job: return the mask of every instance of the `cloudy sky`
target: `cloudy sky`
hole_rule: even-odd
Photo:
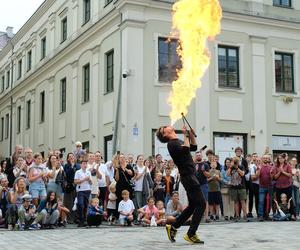
[[[16,33],[31,16],[44,1],[45,0],[0,0],[0,7],[1,11],[0,16],[0,31],[6,31],[6,26],[10,26],[14,27],[13,32]]]

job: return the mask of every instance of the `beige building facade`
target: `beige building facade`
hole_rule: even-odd
[[[8,157],[16,144],[32,147],[34,151],[47,153],[49,149],[56,148],[68,152],[74,149],[76,141],[81,141],[90,151],[101,150],[108,160],[113,152],[113,134],[117,150],[128,153],[151,155],[159,152],[168,158],[166,148],[155,139],[154,132],[160,125],[169,123],[167,98],[171,90],[171,84],[178,61],[176,54],[176,37],[166,44],[171,28],[171,9],[173,1],[139,0],[70,0],[62,1],[46,0],[10,41],[0,53],[0,157]],[[293,0],[221,0],[223,10],[222,31],[215,41],[207,43],[211,53],[211,65],[202,80],[202,86],[191,106],[187,117],[196,130],[200,146],[206,144],[217,152],[222,159],[232,154],[234,147],[240,145],[248,152],[263,153],[267,144],[275,153],[286,151],[296,155],[300,149],[300,125],[299,121],[300,85],[299,69],[300,65],[300,2]],[[174,126],[179,130],[182,125],[179,120]]]

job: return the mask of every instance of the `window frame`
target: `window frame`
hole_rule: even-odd
[[[17,80],[19,80],[22,76],[22,65],[23,61],[22,63],[22,58],[18,60],[18,75]]]
[[[39,60],[43,60],[46,56],[46,46],[47,40],[45,35],[42,39],[41,37],[41,59]]]
[[[64,78],[60,80],[60,114],[65,113],[66,111],[66,94],[67,94],[66,90],[66,86],[67,80],[65,76]],[[64,89],[63,87],[64,84]]]
[[[40,92],[40,112],[39,119],[40,123],[44,123],[45,121],[45,91],[41,91],[43,92]]]
[[[21,114],[22,110],[21,112],[21,106],[18,106],[17,109],[17,133],[18,135],[21,131]]]
[[[5,116],[5,132],[4,139],[8,139],[9,137],[9,127],[10,123],[9,119],[10,117],[8,112]]]
[[[83,0],[83,22],[82,26],[83,26],[90,21],[91,17],[91,1],[89,0]]]
[[[295,80],[295,59],[294,61],[295,54],[290,52],[276,51],[275,49],[274,54],[274,70],[275,88],[275,93],[296,94],[295,89],[296,91]],[[284,80],[287,79],[283,76],[285,76],[283,68],[284,68],[284,56],[291,56],[291,63],[292,75],[291,73],[292,79],[292,91],[288,91],[284,90]],[[276,55],[280,55],[281,57],[281,89],[279,90],[277,90],[276,77]]]
[[[170,79],[170,76],[168,76],[168,81],[160,80],[160,69],[159,71],[160,63],[160,52],[159,45],[161,40],[164,40],[164,42],[168,40],[169,40],[174,43],[175,39],[177,44],[176,48],[177,50],[178,44],[179,39],[174,37],[169,38],[169,37],[159,35],[157,38],[157,45],[156,43],[157,49],[157,79],[158,83],[163,85],[166,84],[173,84],[171,83],[177,79],[178,78]],[[168,43],[168,64],[170,64],[171,47],[171,43]],[[176,54],[179,60],[179,62],[181,62],[179,57],[176,52]],[[178,69],[178,65],[177,64],[176,69]],[[170,71],[170,66],[168,70]]]
[[[32,50],[29,50],[27,53],[27,72],[31,70],[32,66]]]
[[[111,50],[105,53],[106,63],[105,61],[106,72],[105,70],[106,75],[105,80],[105,94],[106,94],[110,93],[114,91],[114,49]],[[112,64],[110,65],[108,65],[109,57],[110,56],[112,56]],[[108,73],[111,68],[112,76],[111,74],[111,78]],[[111,81],[111,85],[109,88],[109,81]]]
[[[90,63],[88,63],[83,66],[82,81],[83,81],[82,90],[82,104],[87,103],[90,101],[90,68]],[[88,75],[87,72],[87,68],[88,70]]]
[[[218,88],[221,89],[229,89],[240,90],[241,88],[241,74],[240,63],[241,59],[240,52],[240,48],[241,47],[237,46],[222,44],[218,44],[217,47],[216,57],[217,59],[217,76]],[[228,78],[229,74],[228,67],[229,58],[228,54],[229,49],[232,49],[236,50],[237,63],[237,86],[229,86]],[[220,83],[219,74],[219,49],[221,48],[225,49],[226,53],[225,57],[226,63],[226,83],[225,85],[221,85]]]
[[[66,15],[61,21],[61,43],[62,43],[66,41],[68,36],[68,19]]]
[[[27,100],[26,103],[26,130],[30,129],[31,125],[31,100]]]
[[[5,88],[5,75],[2,75],[1,78],[1,87],[0,94],[2,94],[4,92]]]
[[[1,117],[1,126],[0,137],[0,141],[3,141],[4,137],[4,117]]]
[[[105,2],[104,7],[105,7],[114,1],[112,0],[105,0]]]
[[[11,76],[10,78],[11,74],[10,76],[11,73],[9,69],[6,73],[6,89],[8,89],[10,85],[10,80]]]
[[[283,0],[278,0],[279,2],[280,3],[275,3],[275,0],[271,1],[273,2],[273,6],[278,7],[288,8],[292,8],[292,0],[288,0],[289,2],[289,4],[287,5],[283,4]]]

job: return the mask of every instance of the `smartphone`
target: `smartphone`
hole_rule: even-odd
[[[199,150],[204,151],[207,147],[207,145],[205,145]]]

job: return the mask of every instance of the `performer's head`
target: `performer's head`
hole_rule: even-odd
[[[157,137],[159,141],[163,143],[167,143],[170,139],[172,139],[176,138],[176,134],[174,128],[171,126],[161,126],[161,127],[157,129],[156,134]]]

